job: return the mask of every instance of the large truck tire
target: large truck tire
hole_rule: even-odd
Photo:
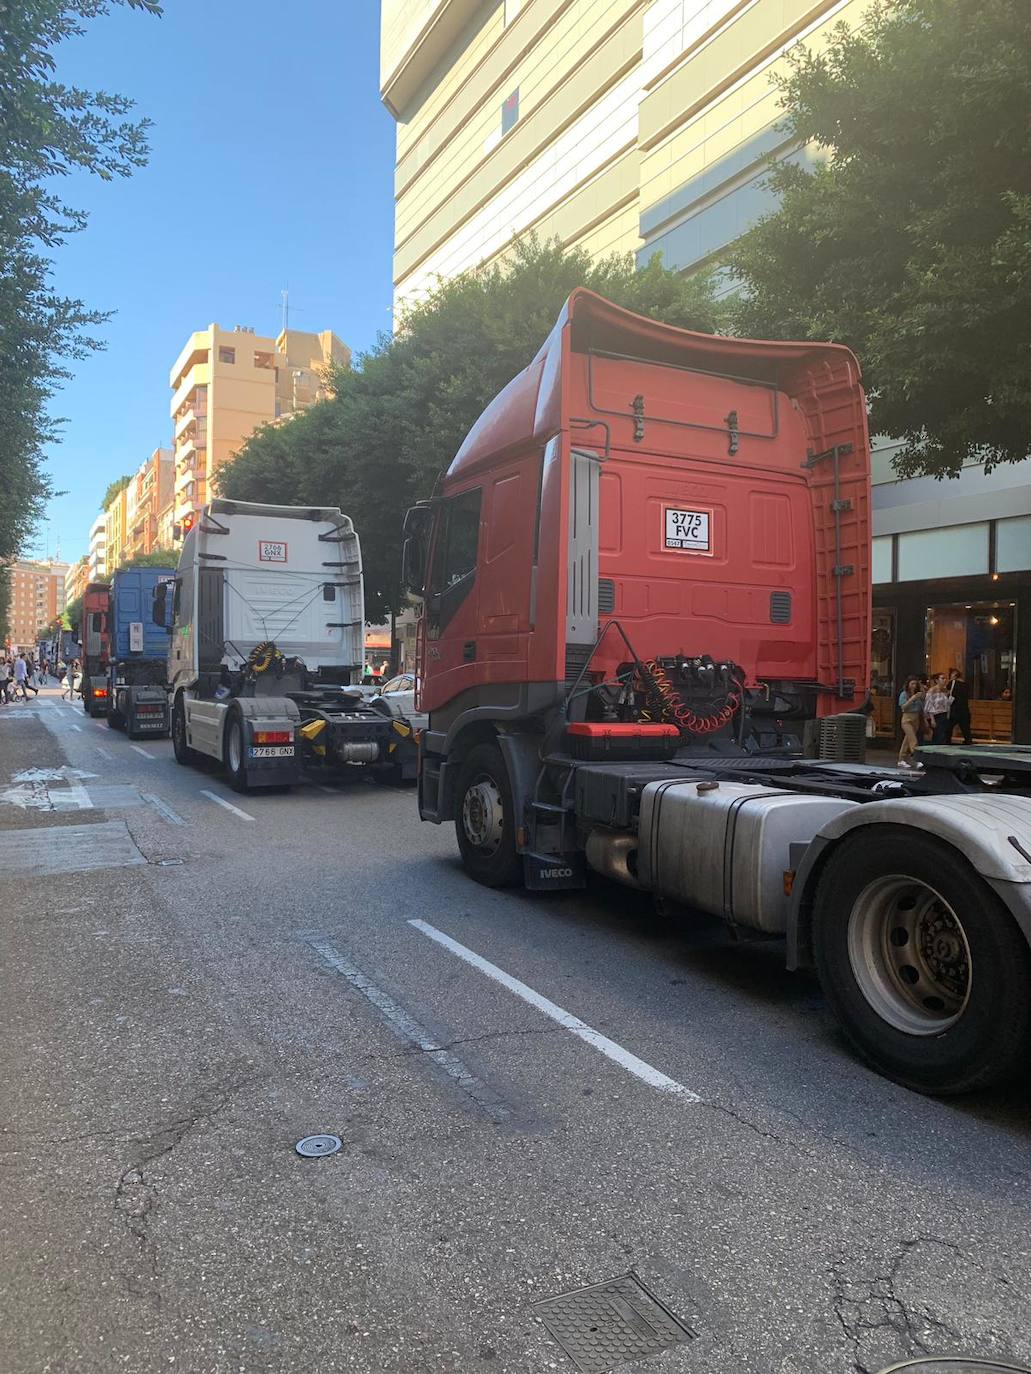
[[[236,791],[245,793],[248,789],[246,770],[246,746],[242,716],[238,709],[231,709],[226,720],[223,749],[223,760],[229,784]]]
[[[111,694],[109,688],[109,694],[107,712],[106,716],[108,727],[112,729],[123,730],[126,724],[125,720],[121,713],[117,710],[114,704],[116,698]]]
[[[852,834],[831,853],[819,879],[813,911],[812,949],[824,995],[856,1050],[879,1072],[918,1092],[945,1097],[978,1090],[1026,1071],[1031,1043],[1031,952],[1020,930],[997,896],[953,847],[913,828],[879,826]]]
[[[198,757],[194,750],[187,744],[186,716],[184,703],[181,693],[175,697],[172,709],[171,718],[171,736],[174,756],[177,763],[184,766],[192,765],[198,761]]]
[[[522,879],[522,863],[516,847],[517,823],[510,780],[502,755],[495,744],[483,743],[472,748],[460,769],[457,784],[455,819],[457,840],[466,869],[475,880],[488,887],[499,888],[514,885]]]

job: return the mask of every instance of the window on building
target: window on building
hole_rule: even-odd
[[[967,575],[986,574],[988,570],[988,525],[985,521],[972,524],[946,527],[902,534],[898,537],[898,581],[924,580]]]
[[[220,363],[231,364],[235,364],[236,358],[236,351],[234,347],[220,346],[218,352],[218,358]]]
[[[274,353],[265,351],[254,351],[254,364],[255,368],[270,370],[274,368]]]
[[[517,87],[503,103],[501,114],[501,131],[503,136],[513,128],[519,119],[519,91]]]

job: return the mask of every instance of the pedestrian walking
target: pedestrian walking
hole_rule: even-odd
[[[5,656],[0,658],[0,703],[5,704],[9,704],[10,700],[10,666]]]
[[[62,699],[67,698],[72,702],[81,683],[80,662],[76,659],[67,663],[65,671],[65,687],[61,694]]]
[[[929,730],[933,746],[947,744],[949,715],[948,679],[945,673],[934,674],[930,687],[925,696],[924,712],[926,727]]]
[[[966,746],[971,746],[973,742],[971,730],[971,719],[969,695],[969,689],[960,668],[954,668],[950,670],[949,692],[950,700],[949,725],[946,742],[951,744],[955,729],[959,728],[962,735],[962,743]]]
[[[917,766],[908,761],[918,746],[917,725],[923,716],[925,697],[920,681],[917,677],[911,677],[907,681],[899,697],[899,703],[901,715],[901,728],[903,737],[898,760],[899,767],[910,768]]]

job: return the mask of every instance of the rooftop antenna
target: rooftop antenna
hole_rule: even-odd
[[[281,290],[282,310],[282,332],[287,333],[289,326],[289,288]]]

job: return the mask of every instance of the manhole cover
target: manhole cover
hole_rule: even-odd
[[[342,1141],[334,1135],[318,1134],[303,1138],[295,1146],[296,1152],[303,1157],[316,1158],[327,1156],[335,1153],[342,1148]]]
[[[672,1346],[690,1341],[695,1336],[644,1285],[633,1273],[537,1302],[532,1307],[550,1333],[583,1374],[603,1374],[633,1359],[654,1355]]]
[[[944,1374],[1031,1374],[1026,1366],[1019,1366],[971,1357],[951,1356],[947,1357],[924,1357],[895,1364],[880,1374]]]

